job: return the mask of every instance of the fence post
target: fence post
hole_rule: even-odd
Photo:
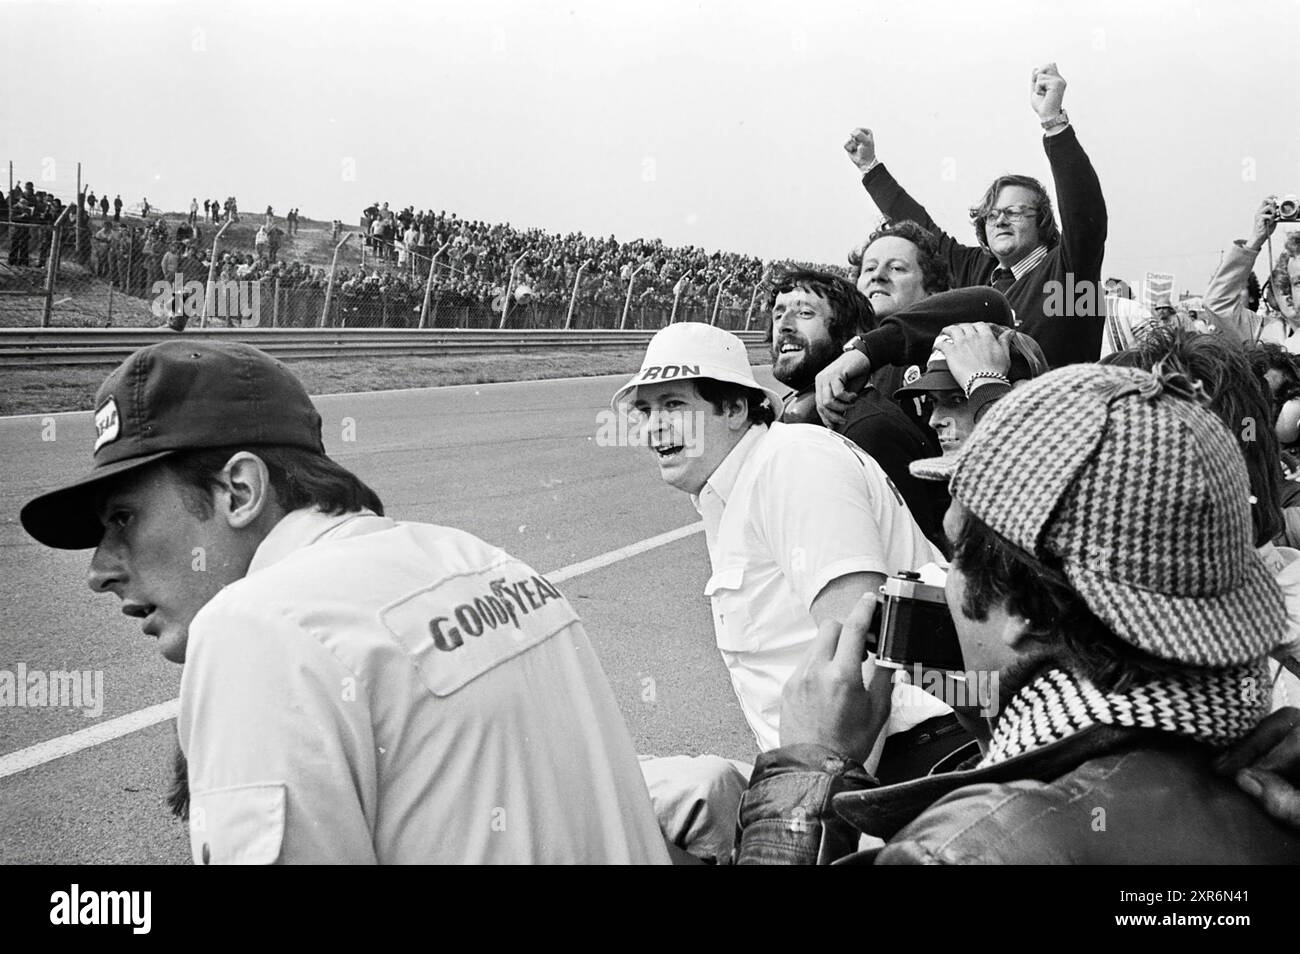
[[[83,203],[83,197],[81,189],[81,163],[77,162],[77,181],[76,212],[74,222],[74,248],[79,249],[81,244],[81,227],[80,214]]]
[[[58,265],[57,254],[57,247],[60,243],[61,237],[62,224],[70,208],[65,207],[52,226],[51,248],[47,261],[47,271],[45,287],[45,297],[42,316],[41,327],[48,328],[50,324],[53,292]]]
[[[127,295],[133,296],[132,274],[134,251],[134,238],[133,229],[127,231],[127,242],[128,248],[127,265],[125,274],[124,291]]]
[[[734,276],[734,273],[725,279],[719,279],[719,288],[715,299],[715,303],[710,324],[716,326],[720,305],[721,296],[726,286]]]
[[[219,230],[213,240],[208,276],[199,324],[200,329],[205,328],[209,304],[214,292],[215,273],[216,269],[219,244],[222,235],[231,223],[231,216],[227,216],[227,221]]]
[[[340,251],[354,233],[347,232],[334,250],[321,318],[318,327],[325,328],[332,298],[338,256]],[[363,246],[363,264],[364,262],[364,244]]]
[[[55,242],[52,247],[52,252],[57,256],[57,260],[55,264],[55,275],[56,283],[58,278],[61,267],[61,234],[55,234]]]
[[[761,284],[761,279],[760,282],[756,283],[753,290],[750,303],[746,315],[745,331],[749,331],[752,320],[754,306],[756,302],[758,291]]]
[[[278,327],[278,320],[280,305],[280,278],[278,274],[275,279],[273,295],[273,310],[271,324],[272,328]]]
[[[578,290],[583,272],[592,263],[593,259],[587,259],[580,266],[576,274],[567,315],[563,330],[569,330],[571,326]]]
[[[690,285],[688,280],[694,272],[688,270],[676,284],[674,288],[674,300],[670,316],[669,325],[675,322],[681,296]]]
[[[509,310],[511,293],[516,271],[519,264],[528,256],[529,252],[525,251],[513,263],[509,274],[507,287],[503,302],[502,315],[498,329],[504,329]]]
[[[633,270],[629,277],[629,282],[621,319],[619,326],[619,330],[625,330],[627,318],[630,306],[632,292],[636,275],[648,265],[649,261],[643,263]]]
[[[421,311],[419,329],[427,328],[427,322],[432,286],[437,260],[451,243],[447,241],[434,254],[431,259]]]

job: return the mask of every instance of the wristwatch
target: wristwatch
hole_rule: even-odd
[[[1046,120],[1042,120],[1040,124],[1044,131],[1049,131],[1058,127],[1069,124],[1069,119],[1068,114],[1064,108],[1055,117]]]

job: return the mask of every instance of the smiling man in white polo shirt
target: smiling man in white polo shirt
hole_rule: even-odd
[[[920,567],[939,558],[880,466],[847,438],[813,425],[773,423],[773,408],[781,406],[781,395],[754,380],[743,341],[730,332],[701,323],[683,322],[662,329],[651,341],[640,371],[613,396],[613,406],[629,406],[666,484],[689,494],[704,520],[712,573],[703,591],[711,599],[716,640],[759,752],[778,746],[781,691],[825,620],[843,621],[865,593],[875,592],[889,574]],[[646,772],[662,825],[671,841],[696,853],[721,857],[726,847],[718,840],[701,850],[692,841],[711,837],[697,830],[693,836],[672,829],[680,811],[698,819],[700,805],[685,806],[671,778],[682,760],[663,760],[675,764],[668,773]],[[900,732],[948,711],[946,706],[911,686],[896,686],[891,732]],[[718,805],[713,812],[719,831],[731,822],[727,797],[738,774],[729,781],[708,783]]]

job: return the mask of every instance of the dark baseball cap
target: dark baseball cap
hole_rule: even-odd
[[[1048,371],[1048,365],[1037,343],[1027,335],[999,325],[991,325],[991,330],[997,338],[1008,338],[1010,345],[1011,360],[1007,378],[1013,383],[1036,377]],[[918,378],[895,391],[895,398],[915,397],[932,391],[963,390],[950,372],[946,355],[941,350],[935,349],[929,358],[925,372]]]
[[[103,482],[182,451],[236,445],[297,447],[324,455],[320,417],[302,384],[282,363],[248,344],[198,338],[163,342],[136,351],[103,382],[95,396],[95,438],[90,471],[77,480],[28,501],[19,515],[24,529],[39,542],[58,549],[83,549],[98,546],[103,530],[94,508],[94,497]]]

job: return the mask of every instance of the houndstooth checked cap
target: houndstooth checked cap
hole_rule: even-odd
[[[1185,383],[1133,368],[1071,365],[1028,382],[992,406],[965,445],[950,485],[952,496],[1008,541],[1038,558],[1055,558],[1090,609],[1124,640],[1160,658],[1205,666],[1225,666],[1258,659],[1283,641],[1287,620],[1282,594],[1253,548],[1248,476],[1241,453],[1223,423],[1191,399]]]

